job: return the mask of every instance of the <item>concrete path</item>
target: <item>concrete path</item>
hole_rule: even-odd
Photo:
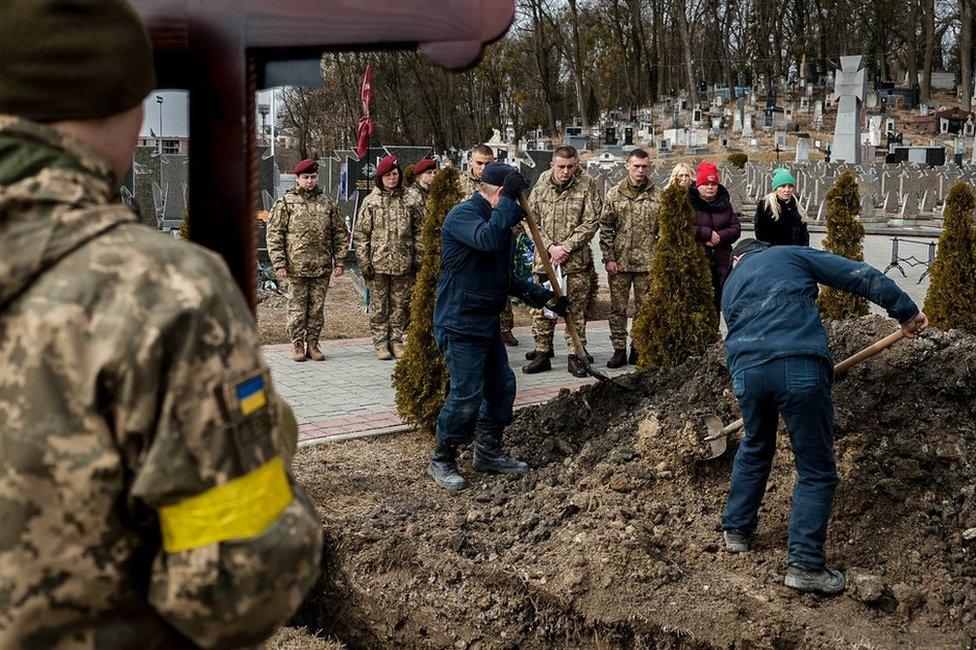
[[[364,432],[380,433],[398,429],[403,426],[396,412],[390,378],[395,363],[376,360],[370,339],[348,339],[322,342],[326,361],[297,363],[291,360],[291,344],[265,346],[263,350],[278,391],[292,406],[300,427],[300,442],[305,445],[314,440]],[[591,378],[579,379],[566,372],[566,358],[567,350],[561,330],[557,332],[552,371],[531,375],[522,374],[520,367],[525,363],[524,354],[534,348],[530,328],[515,329],[520,345],[508,348],[510,362],[516,373],[517,386],[516,407],[545,402],[564,388],[573,389],[596,380]],[[588,325],[588,349],[595,359],[594,367],[610,375],[633,371],[633,366],[611,371],[604,366],[612,353],[606,321],[595,321]]]

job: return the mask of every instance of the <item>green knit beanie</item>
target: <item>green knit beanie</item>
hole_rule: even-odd
[[[127,0],[0,0],[0,113],[41,122],[98,119],[126,111],[141,103],[155,85],[152,50],[146,30],[139,17]]]
[[[796,181],[792,174],[786,168],[781,168],[774,171],[772,179],[772,191],[777,190],[780,186],[787,185],[796,185]]]

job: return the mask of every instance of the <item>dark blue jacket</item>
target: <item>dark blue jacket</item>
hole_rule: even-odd
[[[893,281],[871,266],[820,250],[799,246],[777,246],[765,250],[752,252],[743,257],[728,276],[722,299],[722,311],[728,327],[726,350],[730,375],[773,359],[790,356],[809,356],[818,357],[833,365],[826,334],[815,302],[818,295],[818,283],[860,295],[886,309],[891,317],[904,324],[919,312],[917,305]]]
[[[542,286],[513,277],[513,257],[514,253],[512,228],[523,216],[521,206],[504,196],[495,209],[479,194],[475,195],[455,206],[446,217],[441,234],[441,272],[438,282],[434,318],[435,326],[459,333],[490,338],[499,330],[498,316],[505,306],[508,295],[513,295],[536,307],[541,307],[553,294]]]

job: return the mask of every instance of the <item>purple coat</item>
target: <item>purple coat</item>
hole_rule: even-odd
[[[732,244],[740,238],[741,228],[740,222],[731,205],[729,192],[720,184],[714,201],[708,202],[702,199],[696,187],[689,188],[690,201],[696,212],[695,239],[703,246],[710,265],[716,310],[719,310],[724,283],[731,269],[731,256]],[[720,243],[714,247],[705,245],[710,239],[713,232],[719,233]]]

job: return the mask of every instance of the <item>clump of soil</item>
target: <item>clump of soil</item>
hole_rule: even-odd
[[[882,647],[965,647],[976,643],[976,373],[976,338],[933,331],[917,342],[904,341],[852,370],[834,389],[837,411],[836,448],[841,476],[827,545],[831,566],[846,570],[851,587],[835,599],[798,594],[782,585],[790,501],[795,474],[787,436],[782,434],[752,553],[727,554],[718,529],[735,443],[721,460],[704,464],[700,415],[713,411],[729,422],[739,416],[720,345],[672,371],[628,376],[632,393],[599,384],[564,393],[545,405],[521,411],[506,435],[511,450],[534,466],[525,478],[474,475],[467,454],[461,463],[473,486],[456,498],[437,488],[423,472],[432,442],[417,435],[307,449],[296,460],[296,472],[321,514],[329,539],[324,576],[294,622],[334,635],[351,647],[545,648]],[[835,358],[843,358],[892,331],[891,320],[868,318],[828,325]]]

